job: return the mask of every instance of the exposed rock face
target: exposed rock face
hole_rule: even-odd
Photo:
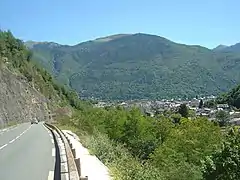
[[[48,117],[48,113],[46,101],[44,97],[27,83],[25,79],[16,75],[12,73],[7,69],[1,68],[0,71],[0,128],[11,122],[29,122],[32,118],[36,117],[40,120],[46,120]]]

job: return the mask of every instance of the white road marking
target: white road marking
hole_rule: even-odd
[[[54,178],[54,171],[49,171],[48,180],[53,180]]]
[[[52,156],[55,157],[55,154],[56,152],[55,148],[52,148]]]
[[[18,136],[10,141],[9,142],[9,143],[4,145],[0,147],[0,150],[7,146],[7,145],[12,143],[19,138],[31,128],[30,126],[29,128],[24,131]],[[13,127],[15,128],[12,128],[8,130],[9,129],[5,130],[4,131],[4,132],[8,132],[9,131],[17,128],[18,127]],[[0,135],[2,134],[4,133],[0,133]]]
[[[53,137],[50,130],[44,125],[43,126],[46,130],[51,138],[52,140]]]
[[[6,144],[2,146],[1,145],[0,150],[7,146],[7,144]]]
[[[13,142],[19,138],[25,133],[29,130],[29,128],[24,131],[18,136],[10,141],[9,144],[13,143]]]
[[[14,142],[16,139],[14,139],[10,141],[9,144]]]
[[[52,138],[51,140],[52,144],[54,144],[54,140]]]

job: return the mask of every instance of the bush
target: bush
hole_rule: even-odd
[[[109,167],[112,174],[116,180],[146,180],[144,179],[153,180],[161,180],[165,179],[159,172],[159,170],[152,166],[148,163],[144,164],[141,164],[137,159],[133,157],[123,145],[118,144],[111,140],[105,135],[101,133],[95,131],[92,136],[80,136],[80,138],[83,142],[83,143],[87,148],[91,150],[91,153],[96,155],[103,163]]]
[[[215,179],[218,180],[236,180],[240,179],[240,168],[239,170],[240,162],[240,136],[238,132],[234,132],[232,131],[227,138],[225,142],[223,142],[222,147],[219,151],[214,152],[211,156],[207,156],[203,162],[203,168],[202,170],[204,179],[209,180]]]

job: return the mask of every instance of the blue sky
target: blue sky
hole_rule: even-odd
[[[187,44],[199,44],[211,48],[221,44],[231,45],[240,42],[240,13],[239,9],[240,5],[240,0],[163,0],[119,0],[117,1],[111,0],[40,0],[36,1],[30,0],[0,0],[0,29],[9,29],[19,38],[24,40],[47,41],[52,41],[64,44],[74,44],[99,37],[120,33],[137,33],[139,32],[153,34],[162,36],[174,41]]]

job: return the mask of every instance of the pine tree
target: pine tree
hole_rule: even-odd
[[[188,108],[186,104],[181,104],[179,108],[178,113],[182,115],[182,117],[183,117],[187,118],[189,114],[189,112]]]
[[[199,108],[202,108],[203,106],[203,100],[201,99],[199,103]]]

